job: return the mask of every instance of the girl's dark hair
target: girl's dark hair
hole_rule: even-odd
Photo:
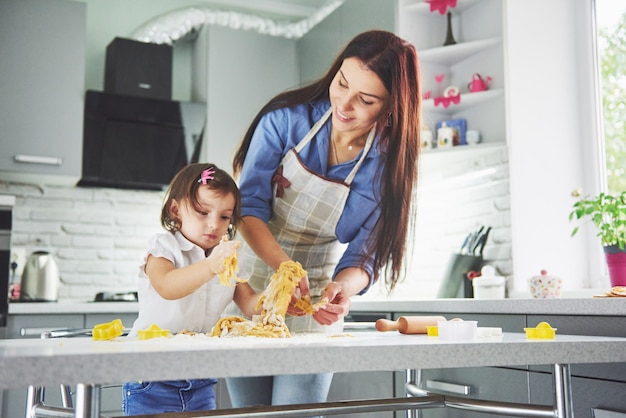
[[[240,219],[241,198],[239,189],[232,177],[226,172],[213,164],[207,163],[194,163],[186,166],[177,173],[171,182],[166,192],[162,208],[160,220],[162,227],[169,231],[176,231],[180,229],[181,225],[180,220],[170,213],[170,209],[172,200],[180,202],[185,200],[198,210],[202,210],[197,197],[198,188],[202,187],[207,187],[212,190],[217,192],[222,196],[232,194],[235,200],[235,204],[228,233],[230,240],[234,238]],[[206,185],[202,183],[201,178],[202,173],[208,169],[214,171],[211,175],[213,179],[206,179]]]
[[[389,113],[383,112],[377,125],[380,137],[380,151],[383,156],[379,206],[381,210],[381,216],[376,226],[368,249],[374,256],[374,280],[378,279],[380,271],[386,269],[386,283],[389,290],[394,288],[402,272],[409,226],[412,220],[411,207],[413,188],[417,181],[417,170],[421,125],[421,92],[417,54],[414,46],[390,32],[374,30],[358,34],[337,57],[326,74],[320,79],[308,85],[281,93],[269,101],[257,114],[246,132],[233,160],[233,171],[237,177],[240,172],[246,157],[254,131],[263,115],[274,110],[309,102],[329,99],[329,87],[345,59],[354,57],[358,59],[370,70],[377,74],[389,92]]]

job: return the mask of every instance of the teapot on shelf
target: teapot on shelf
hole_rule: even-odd
[[[483,91],[488,89],[490,81],[493,79],[489,76],[484,80],[480,74],[476,73],[472,77],[472,81],[468,85],[468,90],[471,92],[478,92]]]

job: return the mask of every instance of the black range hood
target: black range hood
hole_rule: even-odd
[[[204,128],[206,121],[206,104],[202,103],[185,102],[124,95],[87,90],[85,100],[83,135],[83,149],[82,176],[77,186],[126,188],[133,189],[162,190],[167,186],[177,171],[189,163],[198,161]]]

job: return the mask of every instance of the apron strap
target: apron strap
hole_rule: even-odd
[[[375,137],[376,125],[375,123],[370,131],[363,150],[362,151],[361,157],[344,181],[346,184],[350,185],[372,146]],[[301,141],[296,145],[295,150],[298,153],[304,148],[317,133],[326,122],[332,113],[332,108],[329,108],[326,112],[314,125]]]

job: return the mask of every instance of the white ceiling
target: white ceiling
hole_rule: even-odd
[[[274,19],[294,21],[302,19],[310,16],[316,11],[326,4],[329,0],[201,0],[208,7],[215,7],[221,9],[248,12]]]

